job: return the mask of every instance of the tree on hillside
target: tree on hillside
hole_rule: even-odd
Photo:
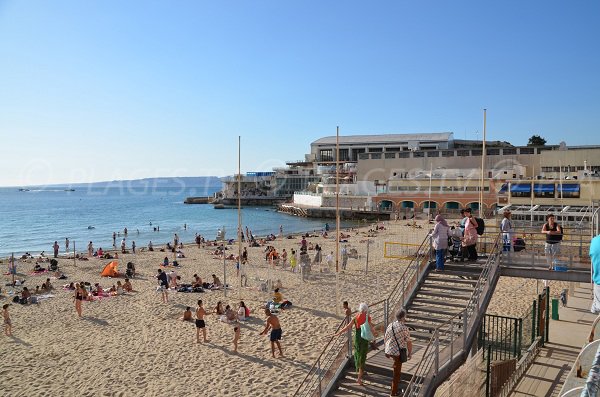
[[[538,135],[532,135],[529,139],[527,146],[545,146],[547,141],[542,137]]]

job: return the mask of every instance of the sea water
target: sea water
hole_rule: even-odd
[[[26,252],[36,255],[43,251],[51,255],[54,241],[58,241],[61,253],[65,253],[65,238],[69,238],[71,252],[75,242],[77,252],[85,252],[88,243],[92,241],[95,248],[112,249],[112,232],[121,233],[116,242],[119,247],[125,227],[129,230],[126,241],[128,248],[134,240],[138,247],[145,247],[150,240],[156,247],[173,240],[174,232],[178,234],[180,241],[193,242],[196,232],[208,239],[214,239],[219,228],[225,228],[227,238],[236,238],[239,212],[235,209],[216,209],[210,204],[184,204],[184,199],[189,196],[200,195],[212,195],[220,187],[200,188],[187,187],[171,188],[157,187],[150,189],[143,188],[93,187],[68,191],[48,188],[20,191],[16,188],[0,188],[0,257],[6,257],[13,253],[19,256]],[[248,207],[241,210],[243,231],[247,226],[255,236],[264,236],[271,233],[278,235],[281,225],[285,234],[317,230],[323,230],[326,221],[332,224],[332,220],[301,218],[279,213],[272,207]]]

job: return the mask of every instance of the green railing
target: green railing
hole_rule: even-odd
[[[331,337],[307,375],[300,384],[294,395],[300,397],[326,396],[333,387],[347,366],[352,355],[352,343],[351,330],[345,335],[341,335],[337,337]],[[388,298],[369,305],[369,313],[374,326],[381,338],[393,315],[393,309],[405,305],[412,293],[417,290],[419,283],[427,273],[427,269],[431,260],[431,239],[428,235],[419,246],[415,255],[392,290]],[[336,329],[336,333],[347,323],[345,318]]]
[[[478,341],[478,348],[491,353],[491,360],[504,360],[517,357],[520,357],[523,337],[522,318],[517,318],[486,314],[484,317],[480,327]]]

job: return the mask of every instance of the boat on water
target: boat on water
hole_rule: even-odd
[[[30,189],[22,188],[21,188],[18,190],[22,192],[26,192],[30,191]]]
[[[225,205],[221,203],[218,203],[214,204],[214,209],[225,209]]]
[[[69,192],[73,192],[76,190],[74,189],[64,189],[64,191]]]

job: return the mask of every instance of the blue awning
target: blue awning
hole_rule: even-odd
[[[534,192],[538,193],[542,192],[546,192],[553,193],[555,189],[555,188],[554,184],[536,184],[538,183],[534,184]]]
[[[562,184],[562,192],[579,192],[580,190],[580,185],[578,184]],[[561,189],[561,187],[559,184],[559,189]]]
[[[530,193],[531,191],[531,185],[529,184],[512,184],[511,187],[511,193]]]

